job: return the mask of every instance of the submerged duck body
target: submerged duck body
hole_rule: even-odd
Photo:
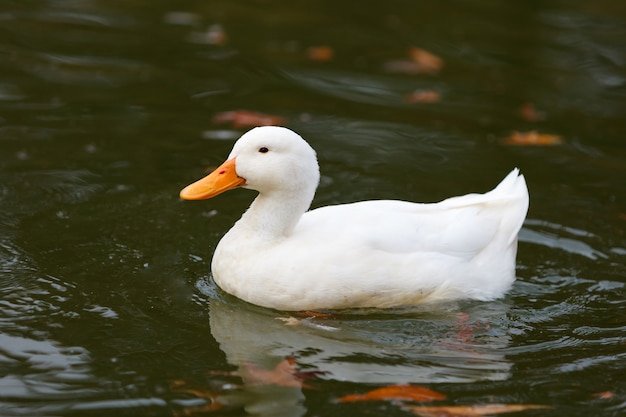
[[[470,194],[427,204],[390,200],[376,200],[329,206],[308,211],[319,181],[319,169],[315,152],[298,134],[286,128],[265,126],[253,129],[242,136],[236,143],[226,162],[212,173],[182,190],[180,197],[189,200],[207,199],[235,187],[249,188],[260,192],[251,206],[219,242],[212,259],[212,277],[223,290],[253,304],[280,310],[310,310],[356,308],[384,308],[408,306],[425,302],[461,299],[492,300],[503,296],[514,282],[517,238],[528,208],[528,192],[524,178],[516,168],[494,189],[484,194]]]

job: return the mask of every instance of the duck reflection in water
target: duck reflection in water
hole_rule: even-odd
[[[246,388],[229,393],[228,402],[241,405],[252,415],[275,415],[278,409],[283,416],[303,416],[305,412],[303,386],[315,381],[299,380],[294,368],[322,379],[382,385],[399,384],[467,383],[508,379],[511,365],[506,359],[504,351],[511,339],[502,321],[508,308],[506,302],[479,303],[475,302],[384,313],[368,311],[366,315],[357,312],[304,316],[260,308],[224,295],[210,301],[210,325],[212,333],[231,364],[237,367]],[[257,370],[276,371],[265,383],[258,380]],[[293,366],[293,380],[275,380],[287,374],[289,366]]]

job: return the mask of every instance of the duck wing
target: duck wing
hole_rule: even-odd
[[[437,203],[426,204],[389,200],[368,201],[324,207],[305,213],[294,233],[305,240],[364,247],[392,253],[435,252],[464,258],[472,257],[493,243],[506,247],[515,242],[528,208],[528,194],[524,178],[515,168],[494,190],[484,194],[471,194],[447,199]]]

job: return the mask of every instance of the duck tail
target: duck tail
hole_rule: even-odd
[[[526,217],[529,205],[529,194],[524,175],[520,173],[519,168],[514,168],[496,187],[492,192],[505,198],[511,202],[510,214],[507,218],[509,224],[507,228],[511,233],[510,243],[516,240],[519,231]]]
[[[496,187],[494,191],[498,190],[500,192],[508,194],[516,194],[514,195],[528,194],[525,179],[523,174],[520,174],[519,168],[514,168]]]

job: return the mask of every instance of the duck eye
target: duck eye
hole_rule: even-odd
[[[261,153],[266,153],[270,150],[266,147],[262,147],[257,150]]]

